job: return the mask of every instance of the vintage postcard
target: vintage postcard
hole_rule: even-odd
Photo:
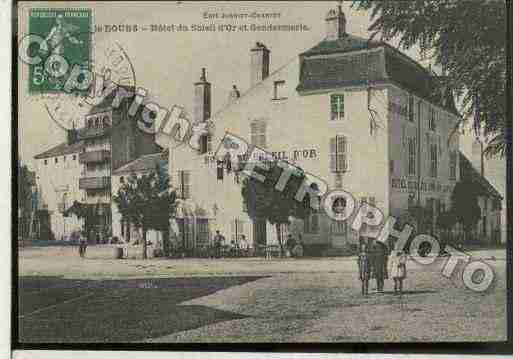
[[[256,1],[55,2],[21,1],[15,5],[16,56],[17,204],[13,241],[15,254],[13,311],[15,348],[37,348],[82,345],[143,345],[147,349],[189,344],[343,343],[506,343],[508,339],[507,281],[508,255],[507,169],[508,129],[507,73],[507,2],[498,0],[474,1]]]

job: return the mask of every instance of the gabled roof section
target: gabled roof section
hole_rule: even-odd
[[[83,151],[84,145],[84,141],[79,141],[70,145],[66,142],[62,143],[43,152],[33,157],[36,159],[40,159],[53,157],[70,154],[79,153]]]
[[[157,165],[163,162],[167,162],[168,158],[168,151],[156,153],[142,156],[126,164],[114,171],[113,170],[113,175],[119,175],[129,173],[134,173],[151,171],[156,169]]]
[[[480,194],[489,196],[502,200],[503,198],[500,194],[489,181],[478,172],[474,167],[469,159],[460,151],[459,154],[460,169],[460,173],[461,181],[469,182],[475,184],[479,190]]]

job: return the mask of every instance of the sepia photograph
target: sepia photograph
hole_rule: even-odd
[[[479,344],[511,349],[511,301],[507,294],[511,271],[508,175],[511,138],[511,71],[510,4],[503,0],[377,1],[18,1],[13,6],[13,153],[13,296],[12,301],[13,349],[75,348],[118,348],[171,349],[186,345],[243,345],[248,351],[261,345],[338,344],[347,350],[370,351],[365,345],[443,345],[459,344],[463,352]]]

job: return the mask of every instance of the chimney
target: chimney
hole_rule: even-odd
[[[342,11],[342,7],[339,5],[336,10],[334,9],[330,10],[327,15],[325,20],[326,22],[326,40],[331,41],[338,40],[342,38],[346,35],[346,20],[344,12]]]
[[[228,102],[230,103],[236,101],[239,97],[240,99],[240,93],[236,86],[237,85],[233,85],[233,87],[229,94],[229,98]]]
[[[206,73],[205,68],[202,68],[201,76],[200,77],[200,81],[194,84],[193,114],[193,119],[194,123],[205,122],[210,118],[211,112],[211,84],[206,81]]]
[[[257,41],[255,47],[251,49],[251,74],[250,85],[251,87],[262,81],[269,76],[270,52],[265,45]]]

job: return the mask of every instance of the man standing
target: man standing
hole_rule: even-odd
[[[224,241],[224,237],[221,235],[219,230],[216,230],[216,234],[214,237],[214,242],[215,256],[216,258],[220,258],[221,256],[221,249]]]
[[[376,280],[377,288],[377,293],[383,293],[384,281],[386,274],[386,270],[385,266],[386,264],[387,248],[382,242],[374,240],[371,247],[371,253],[372,253],[370,257],[373,275]]]

